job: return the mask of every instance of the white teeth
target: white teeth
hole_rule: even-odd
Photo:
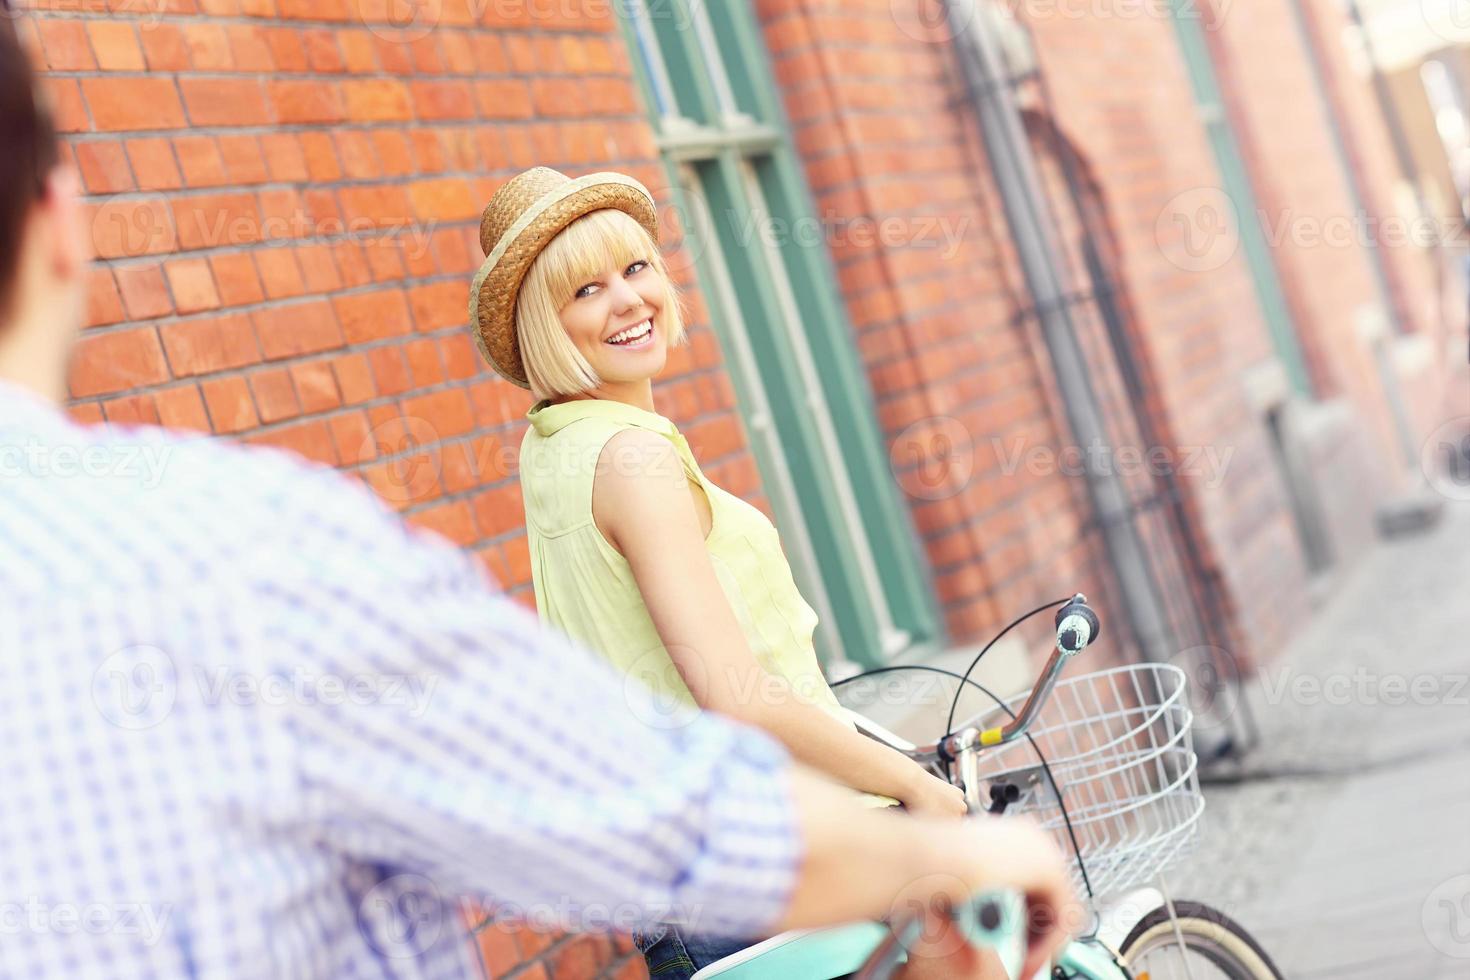
[[[607,343],[621,344],[640,339],[648,334],[652,330],[651,318],[608,339]]]

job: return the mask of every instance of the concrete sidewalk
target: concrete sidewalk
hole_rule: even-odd
[[[1470,601],[1463,590],[1470,581],[1470,505],[1450,503],[1440,526],[1426,536],[1382,545],[1353,571],[1283,653],[1250,682],[1246,695],[1262,730],[1263,743],[1240,767],[1211,774],[1201,849],[1188,865],[1170,878],[1173,893],[1219,906],[1256,934],[1288,978],[1374,978],[1378,980],[1431,980],[1470,977]]]

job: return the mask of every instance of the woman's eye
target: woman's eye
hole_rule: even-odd
[[[597,287],[597,283],[589,283],[579,288],[574,294],[574,298],[580,299],[589,296]]]
[[[635,271],[640,272],[648,267],[648,263],[639,258],[638,262],[632,263],[627,269],[623,270],[623,275],[634,275]],[[588,284],[572,294],[576,300],[580,300],[587,295],[587,291],[596,285],[595,282],[588,282]]]

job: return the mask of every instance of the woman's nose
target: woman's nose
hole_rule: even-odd
[[[615,312],[624,313],[642,304],[642,297],[623,276],[617,276],[610,282],[609,289],[612,308]]]

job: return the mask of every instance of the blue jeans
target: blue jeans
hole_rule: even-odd
[[[759,940],[686,935],[673,926],[652,926],[649,932],[635,931],[632,938],[636,947],[643,953],[651,980],[688,980],[696,972],[714,962],[752,945]]]

